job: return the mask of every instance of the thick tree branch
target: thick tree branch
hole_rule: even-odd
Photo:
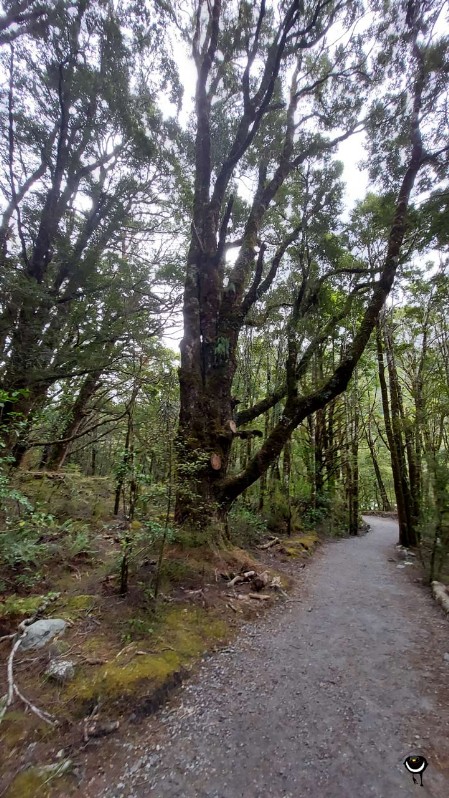
[[[103,420],[92,426],[76,434],[66,438],[58,439],[48,441],[32,441],[27,444],[28,448],[43,446],[50,446],[69,443],[92,432],[99,427],[112,422],[118,422],[127,415],[128,411],[127,409],[122,413]]]
[[[288,397],[284,410],[280,420],[246,468],[240,474],[223,480],[220,486],[221,499],[226,502],[231,502],[262,475],[273,461],[280,453],[292,433],[303,420],[326,405],[345,390],[375,326],[380,312],[391,289],[399,262],[402,243],[406,232],[407,214],[410,197],[417,175],[423,163],[423,148],[419,124],[421,101],[425,80],[424,67],[421,60],[417,59],[419,67],[414,89],[414,100],[411,121],[411,152],[410,159],[399,190],[393,223],[388,238],[388,247],[383,269],[379,280],[376,284],[360,325],[355,336],[334,372],[321,387],[304,397]]]

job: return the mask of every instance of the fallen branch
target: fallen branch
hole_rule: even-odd
[[[0,637],[0,643],[2,643],[4,641],[15,638],[17,633],[14,633]]]
[[[233,587],[237,584],[250,581],[254,577],[256,576],[256,571],[252,570],[237,575],[228,582],[228,587]]]
[[[36,706],[20,692],[16,684],[13,684],[14,692],[23,703],[35,714],[42,720],[52,726],[56,726],[60,723],[54,716],[44,710],[41,710]]]
[[[444,584],[437,581],[432,581],[432,592],[435,599],[442,607],[446,613],[449,613],[449,595],[446,588]]]
[[[89,714],[83,720],[83,742],[87,743],[89,739],[88,728],[89,730],[89,723],[95,723],[98,719],[99,715],[99,711],[100,705],[96,704]]]
[[[39,616],[43,613],[49,604],[59,598],[60,593],[57,593],[42,603],[31,617],[23,620],[19,625],[17,633],[10,636],[10,640],[16,638],[9,655],[7,662],[7,693],[0,701],[0,724],[3,719],[9,707],[13,702],[15,695],[35,714],[42,720],[53,726],[58,724],[57,719],[49,713],[41,710],[22,694],[14,680],[14,657],[22,642],[27,633],[28,627],[37,620]]]
[[[261,550],[266,550],[274,546],[279,544],[280,546],[280,541],[277,537],[272,540],[262,545],[257,546]]]
[[[248,595],[249,598],[252,599],[263,601],[270,600],[270,595],[267,595],[259,593],[251,593],[251,591]]]
[[[226,595],[227,597],[232,599],[243,600],[245,601],[249,599],[249,595],[241,593],[239,594],[235,593],[227,593]]]
[[[242,610],[239,609],[233,605],[231,601],[230,601],[225,605],[235,612],[236,613],[238,614],[242,614]]]
[[[270,588],[279,592],[285,597],[288,598],[288,594],[283,589],[281,583],[281,578],[278,576],[274,576],[269,586]]]

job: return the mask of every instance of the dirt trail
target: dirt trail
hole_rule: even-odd
[[[179,699],[142,728],[141,745],[130,744],[126,766],[113,786],[102,793],[105,798],[247,798],[354,798],[411,796],[447,798],[449,792],[449,665],[442,657],[449,649],[449,623],[427,593],[413,578],[416,567],[400,569],[391,560],[397,538],[397,525],[389,519],[368,518],[372,531],[363,537],[327,543],[308,568],[300,592],[302,602],[290,601],[256,624],[246,626],[236,643],[206,662],[195,679],[186,685]],[[415,784],[401,763],[412,750],[423,753],[429,761],[422,788]],[[97,781],[85,792],[90,796],[101,792]]]

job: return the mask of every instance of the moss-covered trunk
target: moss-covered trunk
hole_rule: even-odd
[[[235,428],[233,420],[231,389],[234,366],[228,358],[229,350],[222,351],[216,342],[199,340],[199,370],[191,363],[193,347],[186,345],[182,348],[181,367],[179,372],[181,405],[176,447],[177,451],[177,487],[175,509],[175,522],[194,525],[205,530],[215,520],[222,519],[226,509],[220,491],[219,483],[227,474]]]

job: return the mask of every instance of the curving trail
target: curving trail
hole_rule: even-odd
[[[369,517],[371,531],[362,537],[330,542],[321,549],[308,568],[300,592],[302,601],[280,606],[257,624],[247,625],[235,644],[206,662],[198,674],[183,690],[180,699],[145,726],[139,748],[130,746],[126,767],[114,787],[103,791],[104,798],[284,798],[397,798],[401,796],[449,798],[449,665],[442,657],[449,649],[449,623],[424,589],[413,580],[415,568],[400,568],[388,559],[394,556],[398,528],[393,520]],[[423,753],[429,761],[422,788],[414,784],[401,763],[412,750]]]

